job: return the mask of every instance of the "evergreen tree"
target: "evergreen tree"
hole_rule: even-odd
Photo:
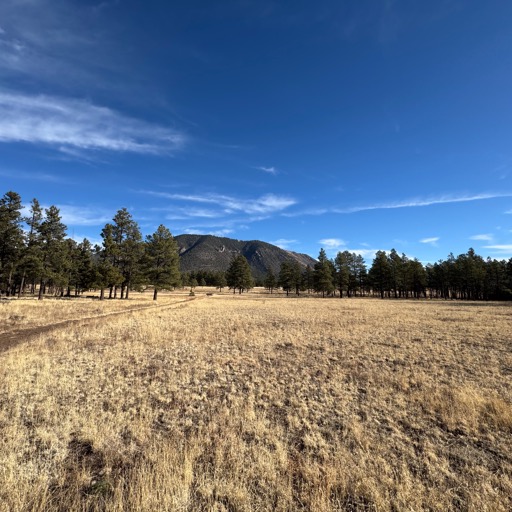
[[[121,284],[121,298],[129,299],[129,290],[142,284],[144,275],[141,268],[141,262],[144,248],[142,242],[142,236],[138,225],[133,219],[131,215],[126,208],[121,208],[114,217],[112,224],[107,224],[102,231],[103,244],[106,256],[110,262],[123,276],[123,280]],[[117,295],[117,285],[113,285],[114,297]],[[112,287],[109,295],[112,296]]]
[[[316,292],[321,292],[324,298],[326,293],[329,294],[334,291],[333,277],[333,273],[334,268],[333,264],[329,261],[323,248],[321,248],[317,262],[314,267],[314,288]]]
[[[21,198],[16,192],[8,191],[0,200],[0,294],[5,293],[9,296],[13,291],[13,274],[20,261],[21,255],[24,248],[24,239],[21,225],[22,221],[21,209],[22,210]]]
[[[389,292],[390,286],[390,271],[389,262],[385,251],[377,251],[369,272],[369,276],[373,289],[379,291],[381,298],[384,298],[386,292]]]
[[[31,202],[30,211],[30,215],[23,219],[29,228],[26,238],[26,243],[22,252],[20,265],[21,275],[21,281],[18,290],[18,299],[24,291],[26,279],[29,279],[31,284],[31,293],[35,293],[36,280],[38,280],[42,272],[42,248],[40,232],[40,228],[43,217],[43,211],[37,199],[34,198]]]
[[[217,288],[218,288],[221,293],[223,289],[223,288],[227,286],[227,284],[225,272],[220,271],[214,274],[214,281],[213,285]]]
[[[350,280],[351,264],[353,259],[352,255],[349,251],[337,252],[337,254],[334,262],[335,270],[335,278],[336,286],[342,299],[343,295],[343,291],[347,291],[347,297],[349,294],[350,286],[351,278]]]
[[[309,292],[307,293],[312,293],[310,292],[314,290],[314,272],[312,268],[308,265],[303,272],[302,277],[303,288]]]
[[[45,216],[39,227],[39,231],[41,246],[41,272],[39,294],[38,299],[42,299],[47,285],[51,285],[55,288],[66,286],[68,277],[67,268],[69,264],[67,246],[65,242],[66,230],[66,226],[62,223],[59,209],[55,206],[45,209]]]
[[[396,299],[399,295],[403,290],[405,284],[403,278],[404,271],[403,266],[403,261],[395,249],[391,249],[391,250],[388,256],[389,282],[389,287],[393,292]]]
[[[94,285],[95,281],[95,277],[93,259],[93,249],[92,245],[88,240],[84,238],[83,241],[76,245],[73,261],[73,270],[71,283],[75,288],[75,295],[80,295],[83,291],[91,289]]]
[[[160,225],[155,233],[147,236],[145,246],[145,268],[148,281],[154,288],[153,300],[157,300],[158,291],[162,289],[171,289],[175,287],[179,284],[180,279],[178,246],[169,230],[165,226]]]
[[[274,274],[270,268],[267,273],[264,281],[264,285],[267,290],[272,294],[274,289],[277,287],[278,283],[276,278]]]
[[[226,273],[226,280],[229,287],[233,290],[233,294],[238,288],[240,295],[244,290],[248,290],[253,287],[254,282],[252,276],[249,264],[246,258],[242,255],[234,257]]]

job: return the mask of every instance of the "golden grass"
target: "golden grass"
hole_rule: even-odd
[[[0,334],[30,328],[48,325],[67,320],[80,320],[84,318],[93,317],[116,312],[120,312],[130,309],[155,306],[157,304],[152,299],[152,290],[144,293],[132,293],[130,300],[109,300],[99,301],[99,293],[96,293],[96,299],[86,298],[45,298],[42,302],[33,297],[29,298],[5,300],[0,301]],[[159,305],[176,302],[177,298],[183,298],[189,293],[184,291],[171,293],[160,292],[158,301]]]
[[[299,299],[236,297],[225,294],[163,310],[154,309],[102,319],[67,330],[57,330],[0,355],[0,511],[167,511],[354,510],[375,511],[427,510],[508,511],[512,508],[512,341],[512,306],[500,304],[329,299]]]

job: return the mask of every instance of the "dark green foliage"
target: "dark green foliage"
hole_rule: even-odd
[[[387,256],[385,251],[377,251],[369,272],[369,279],[374,291],[377,290],[380,294],[381,298],[384,298],[386,292],[389,294],[392,284],[391,270]]]
[[[16,192],[8,191],[0,200],[0,294],[4,293],[8,295],[14,294],[13,279],[14,273],[20,262],[24,246],[21,211],[22,209],[21,198]]]
[[[138,225],[133,219],[131,215],[126,208],[121,208],[114,217],[112,224],[107,224],[103,229],[101,235],[103,239],[103,259],[118,271],[123,277],[121,284],[121,298],[129,299],[129,291],[132,289],[140,288],[144,282],[144,274],[142,270],[142,260],[144,252],[144,247],[142,241],[142,236]],[[118,283],[110,285],[110,297],[116,297]]]
[[[294,290],[297,295],[299,295],[302,285],[303,280],[302,277],[302,269],[299,263],[295,261],[286,261],[281,264],[278,281],[278,285],[283,288],[287,295],[287,297],[290,291]]]
[[[334,272],[335,272],[333,263],[329,261],[323,248],[321,248],[317,262],[314,267],[314,290],[321,293],[324,298],[326,294],[331,294],[334,290]]]
[[[233,259],[226,273],[226,280],[229,287],[234,293],[238,288],[239,294],[250,289],[254,286],[254,282],[249,264],[246,258],[242,255],[236,255]]]
[[[177,286],[180,282],[179,260],[178,247],[170,231],[165,226],[160,225],[155,233],[147,236],[144,248],[144,263],[145,275],[149,284],[154,287],[154,300],[157,300],[158,291],[163,289],[168,290]]]
[[[307,293],[311,293],[314,289],[314,272],[311,266],[307,264],[307,266],[303,272],[302,278],[303,282],[303,288],[309,292]]]
[[[267,274],[264,280],[264,285],[267,290],[272,294],[274,289],[278,286],[278,282],[272,270],[270,269]]]
[[[39,299],[42,299],[47,287],[57,293],[59,288],[62,290],[61,295],[63,295],[63,289],[68,283],[70,262],[69,255],[69,247],[65,240],[67,227],[61,222],[60,211],[56,206],[51,206],[45,210],[45,215],[38,228],[40,251],[41,274],[40,278]]]

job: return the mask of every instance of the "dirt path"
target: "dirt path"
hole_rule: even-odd
[[[118,316],[150,309],[154,309],[163,310],[172,308],[198,299],[202,299],[205,297],[188,297],[188,298],[168,304],[143,306],[113,312],[103,313],[92,316],[65,320],[42,326],[20,329],[0,334],[0,354],[15,346],[25,342],[31,338],[57,329],[69,327],[75,324],[91,322],[100,318]]]

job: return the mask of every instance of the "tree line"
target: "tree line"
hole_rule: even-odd
[[[31,201],[28,215],[22,216],[23,207],[20,196],[10,190],[0,200],[0,294],[19,297],[24,293],[37,294],[41,300],[46,293],[57,296],[77,296],[90,289],[100,289],[100,300],[108,294],[109,298],[128,298],[131,290],[139,290],[151,284],[155,301],[159,290],[174,288],[181,283],[178,246],[169,230],[161,224],[153,234],[143,239],[140,228],[125,207],[115,214],[112,223],[107,223],[101,231],[102,245],[93,245],[86,239],[79,243],[66,236],[67,227],[62,223],[59,209],[55,206],[43,209],[36,198]]]
[[[377,296],[383,298],[424,298],[478,300],[512,300],[512,257],[508,260],[485,259],[475,253],[471,247],[467,252],[456,257],[451,253],[446,260],[440,260],[433,264],[424,265],[417,259],[411,259],[404,254],[399,255],[395,249],[388,251],[377,251],[369,270],[362,256],[348,251],[338,252],[334,259],[328,259],[324,249],[320,250],[317,263],[312,267],[302,268],[298,262],[282,262],[278,276],[269,271],[263,283],[270,293],[279,286],[288,294],[293,293],[298,295],[302,292],[313,292],[328,296],[350,297],[355,296]]]
[[[102,244],[93,246],[87,239],[77,242],[67,236],[67,228],[62,222],[59,209],[55,206],[43,209],[37,199],[33,199],[25,215],[20,195],[9,190],[0,200],[0,295],[19,296],[26,294],[65,296],[77,296],[91,289],[100,290],[100,297],[128,299],[131,290],[142,290],[151,285],[155,301],[160,290],[169,290],[179,287],[214,286],[221,290],[225,287],[241,293],[257,285],[264,285],[271,293],[279,287],[288,295],[305,292],[338,297],[377,296],[384,298],[428,298],[486,300],[512,300],[512,258],[507,261],[481,257],[472,249],[456,257],[451,253],[446,260],[426,265],[394,250],[377,252],[369,269],[361,255],[347,251],[340,252],[331,260],[322,248],[314,267],[304,267],[295,261],[284,261],[277,276],[270,269],[263,281],[257,282],[253,279],[249,264],[243,255],[235,256],[226,272],[202,270],[180,273],[178,245],[167,227],[160,225],[154,233],[143,238],[139,227],[126,208],[118,210],[111,222],[106,224],[101,231]]]

